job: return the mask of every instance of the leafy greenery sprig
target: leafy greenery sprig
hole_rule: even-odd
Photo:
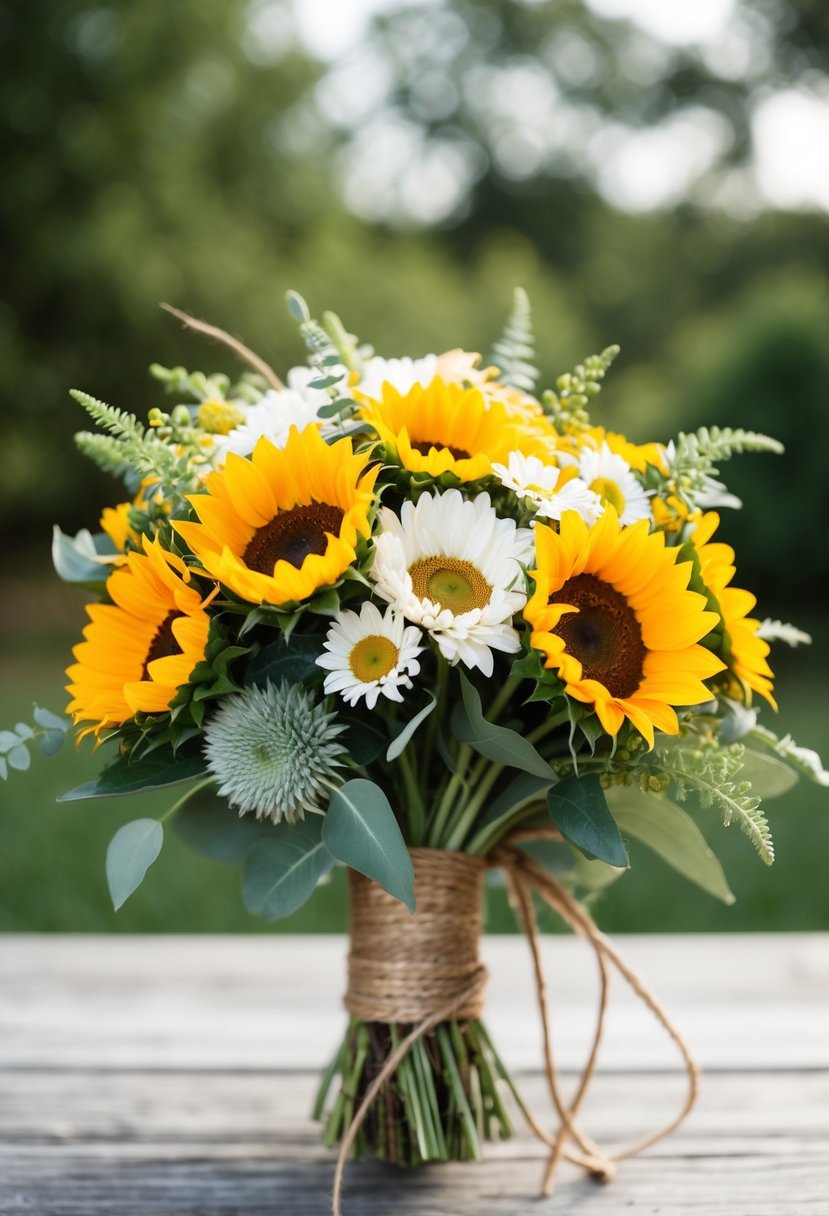
[[[618,345],[610,345],[599,354],[590,356],[583,363],[577,364],[573,371],[560,375],[556,381],[556,391],[547,390],[542,397],[546,412],[552,417],[560,432],[567,433],[585,428],[591,424],[587,408],[589,401],[600,393],[604,377],[621,350]]]

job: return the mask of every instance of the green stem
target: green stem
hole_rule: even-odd
[[[476,818],[489,792],[503,769],[503,765],[493,763],[480,781],[474,793],[458,818],[450,834],[445,847],[450,850],[460,850],[465,837],[474,824]]]
[[[496,722],[511,698],[523,682],[523,677],[515,675],[510,675],[503,684],[486,711],[484,716],[491,722]]]
[[[481,1161],[481,1150],[475,1121],[470,1109],[466,1093],[464,1089],[448,1030],[445,1024],[439,1024],[436,1028],[436,1037],[444,1066],[447,1080],[455,1101],[471,1154],[475,1160]]]
[[[427,722],[422,765],[423,779],[428,782],[436,743],[438,729],[444,719],[448,702],[449,664],[442,654],[438,652],[437,659],[437,675],[435,693],[437,704]]]
[[[462,744],[458,752],[456,767],[456,771],[448,782],[439,803],[428,833],[428,843],[430,847],[445,847],[441,839],[446,825],[447,820],[464,785],[464,774],[472,754],[472,748],[467,744]]]
[[[157,822],[162,825],[175,814],[192,797],[199,792],[215,782],[215,778],[211,776],[200,781],[195,785],[191,787],[165,812],[158,818]]]
[[[569,714],[565,711],[557,715],[553,715],[540,724],[530,732],[526,737],[528,742],[534,744],[543,738],[553,730],[564,722],[569,721]]]
[[[410,758],[404,750],[398,758],[405,785],[407,801],[406,815],[409,827],[409,837],[412,845],[420,845],[425,831],[425,809],[421,792],[412,767]]]

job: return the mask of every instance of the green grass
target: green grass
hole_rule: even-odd
[[[0,788],[0,931],[153,932],[343,931],[346,923],[344,874],[340,871],[292,918],[273,927],[247,914],[241,901],[239,869],[214,863],[190,851],[169,828],[164,848],[140,889],[117,914],[111,908],[103,871],[107,843],[120,824],[141,816],[157,816],[171,805],[173,794],[57,804],[57,795],[92,777],[100,766],[87,746],[78,751],[69,745],[51,761],[36,753],[29,773],[13,773]],[[814,930],[829,928],[829,885],[825,881],[825,859],[829,854],[829,791],[802,782],[789,794],[767,803],[778,859],[769,871],[736,828],[723,829],[714,811],[699,813],[698,822],[723,863],[738,903],[728,909],[693,887],[633,841],[631,870],[605,894],[595,911],[600,924],[609,931]],[[75,634],[75,619],[21,629],[18,620],[12,649],[9,623],[4,625],[5,649],[0,654],[0,728],[30,717],[33,700],[54,710],[63,708],[62,669]],[[826,747],[825,680],[817,649],[777,655],[783,726],[805,746]],[[514,925],[502,891],[492,890],[488,919],[490,931],[507,931]]]

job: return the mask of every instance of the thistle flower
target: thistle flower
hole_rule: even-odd
[[[283,817],[290,823],[304,818],[305,812],[322,813],[321,805],[347,749],[335,739],[345,727],[333,725],[334,714],[325,712],[304,688],[282,681],[278,687],[269,682],[264,688],[250,688],[226,701],[205,727],[205,753],[209,769],[219,784],[219,791],[240,814],[254,812],[259,819],[269,817],[277,824]]]

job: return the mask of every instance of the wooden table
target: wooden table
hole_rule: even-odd
[[[341,1031],[345,940],[337,937],[144,937],[0,936],[0,1213],[34,1216],[327,1216],[333,1163],[308,1115],[317,1074]],[[697,1110],[677,1134],[621,1167],[615,1182],[605,1188],[564,1165],[552,1200],[537,1199],[544,1150],[528,1134],[489,1148],[484,1165],[450,1165],[405,1172],[368,1163],[351,1163],[346,1178],[345,1216],[537,1216],[545,1212],[600,1216],[704,1210],[707,1216],[827,1216],[829,1212],[829,935],[620,937],[616,943],[668,1006],[705,1070]],[[649,1014],[616,985],[602,1065],[584,1112],[585,1126],[606,1148],[638,1137],[668,1118],[681,1101],[684,1084],[674,1049]],[[518,937],[487,938],[484,954],[491,971],[487,1022],[533,1108],[551,1118],[539,1072],[540,1042],[525,945]],[[572,939],[553,937],[543,943],[554,1009],[554,1039],[562,1069],[572,1071],[582,1060],[594,1014],[595,978],[589,950]]]

